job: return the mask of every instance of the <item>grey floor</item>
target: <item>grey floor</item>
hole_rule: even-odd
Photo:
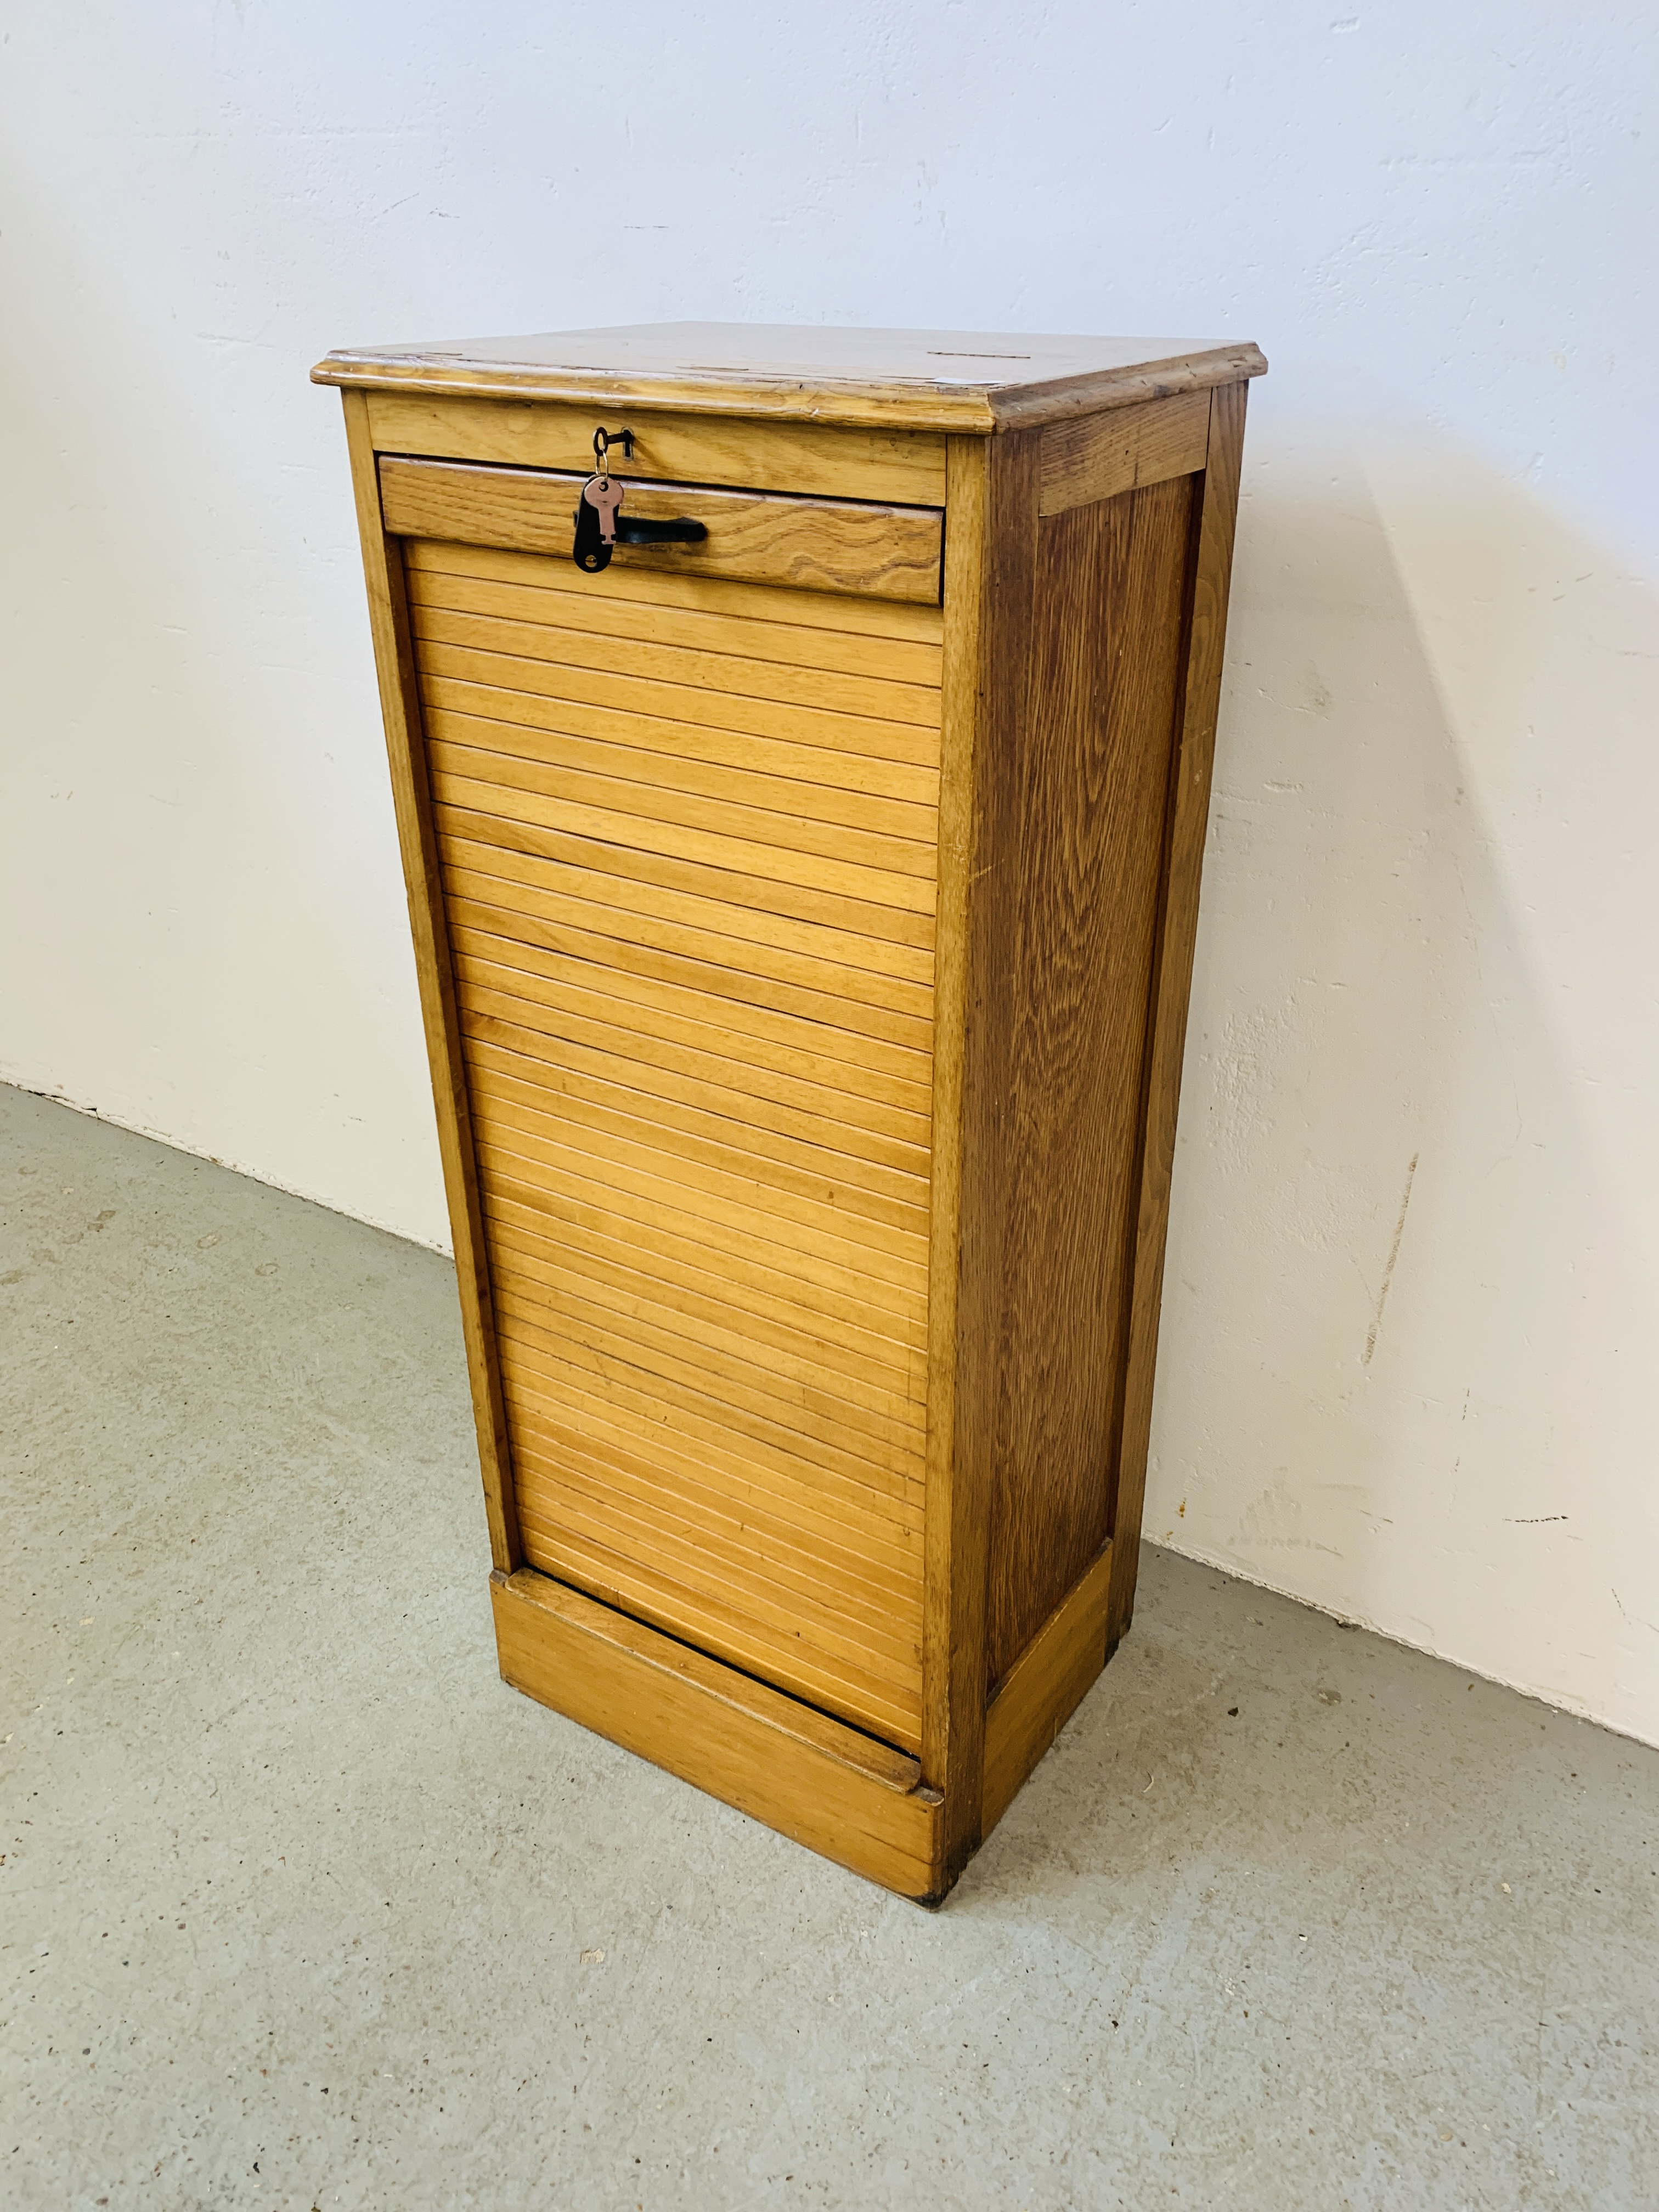
[[[0,2198],[7,2207],[577,2208],[901,2207],[1555,2208],[1659,2205],[1659,1754],[1149,1548],[1136,1629],[940,1915],[895,1901],[508,1692],[495,1676],[452,1272],[434,1256],[210,1165],[0,1089],[0,1421],[5,1465]]]

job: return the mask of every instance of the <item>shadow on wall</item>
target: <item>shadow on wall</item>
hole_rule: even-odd
[[[1659,600],[1527,492],[1430,437],[1368,433],[1250,453],[1185,1082],[1146,1533],[1644,1736],[1659,1739],[1659,1544],[1650,1395],[1659,1195],[1650,1133],[1659,1101],[1658,938],[1645,846],[1659,792]]]

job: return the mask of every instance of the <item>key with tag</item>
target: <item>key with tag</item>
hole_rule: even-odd
[[[598,573],[609,565],[616,541],[615,517],[623,502],[625,486],[609,477],[608,450],[613,441],[611,434],[602,428],[595,431],[592,443],[597,473],[584,483],[574,515],[575,536],[572,558],[587,573]],[[626,455],[631,458],[634,441],[631,430],[618,433]]]
[[[623,485],[606,476],[596,475],[583,484],[574,518],[576,526],[573,556],[577,565],[587,573],[598,573],[609,565],[615,543],[615,518],[623,498]]]

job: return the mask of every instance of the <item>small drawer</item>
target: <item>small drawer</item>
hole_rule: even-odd
[[[933,508],[626,480],[625,516],[654,521],[683,518],[704,524],[708,538],[695,544],[649,547],[617,546],[612,564],[929,605],[940,599],[944,515]],[[575,474],[382,454],[378,463],[383,520],[388,533],[568,557],[574,541],[574,512],[584,477]],[[588,580],[603,590],[603,575]]]

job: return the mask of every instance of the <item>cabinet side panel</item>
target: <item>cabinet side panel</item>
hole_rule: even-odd
[[[415,957],[452,1232],[493,1561],[499,1571],[514,1571],[521,1559],[473,1143],[416,684],[401,548],[384,532],[367,403],[362,392],[347,391],[343,398],[396,819],[404,872]]]
[[[1003,1081],[1004,1225],[998,1335],[987,1689],[1000,1680],[1108,1540],[1131,1278],[1144,1069],[1181,657],[1195,478],[1182,476],[1042,519],[1038,536],[1029,696],[995,866],[1009,884],[1012,1000]]]
[[[930,1689],[943,1690],[949,1711],[943,1761],[923,1774],[945,1790],[945,1875],[952,1881],[980,1840],[986,1669],[987,1560],[995,1469],[998,1352],[1006,1211],[1006,1073],[1014,1012],[1013,976],[1008,956],[1017,917],[1017,884],[1010,866],[1018,811],[1037,562],[1040,437],[1013,433],[979,443],[981,557],[970,575],[951,569],[961,553],[954,487],[946,524],[946,636],[963,613],[953,584],[972,596],[972,812],[966,851],[960,1018],[961,1071],[954,1401],[948,1484],[932,1478],[928,1494]],[[975,465],[967,441],[951,441],[952,475]],[[937,1424],[947,1401],[935,1390],[930,1409]]]
[[[1114,1644],[1127,1630],[1132,1612],[1137,1571],[1174,1148],[1220,689],[1248,388],[1243,380],[1213,392],[1206,473],[1203,477],[1184,672],[1180,740],[1174,769],[1164,896],[1157,962],[1118,1473],[1115,1489],[1108,1642]]]

